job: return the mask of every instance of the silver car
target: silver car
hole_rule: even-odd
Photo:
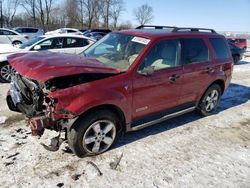
[[[29,39],[31,38],[40,36],[44,34],[44,30],[40,28],[28,27],[17,27],[12,29],[21,34],[29,37]]]
[[[26,36],[22,35],[17,32],[16,31],[4,28],[0,28],[0,44],[11,44],[17,46],[15,45],[19,45],[25,42],[26,40],[27,42],[28,36]]]

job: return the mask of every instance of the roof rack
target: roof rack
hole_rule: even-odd
[[[204,28],[199,28],[183,27],[169,26],[165,26],[149,25],[141,25],[135,28],[138,29],[148,28],[159,29],[165,29],[163,28],[169,29],[167,28],[173,29],[172,32],[188,32],[186,31],[193,32],[207,32],[216,33],[216,31],[212,29]]]
[[[202,28],[196,28],[182,27],[177,27],[173,29],[172,32],[179,32],[183,31],[186,32],[184,31],[197,32],[203,32],[203,31],[207,32],[208,31],[212,33],[216,33],[216,31],[212,29]]]
[[[150,28],[158,29],[162,29],[166,28],[166,29],[170,28],[174,29],[172,28],[177,28],[174,26],[165,26],[151,25],[141,25],[135,28],[137,29]]]

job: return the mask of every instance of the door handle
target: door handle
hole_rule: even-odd
[[[178,78],[179,80],[180,76],[181,75],[174,74],[170,76],[169,79],[171,83],[175,83]]]

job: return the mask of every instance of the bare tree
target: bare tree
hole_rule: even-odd
[[[139,23],[141,25],[142,25],[152,22],[153,18],[154,18],[153,15],[153,8],[150,6],[146,4],[143,5],[139,7],[134,10],[134,15],[136,19]]]
[[[45,0],[45,7],[46,21],[46,28],[48,31],[49,28],[50,16],[52,8],[52,0]]]
[[[93,21],[95,16],[96,10],[97,9],[99,4],[99,0],[78,0],[81,1],[81,5],[83,6],[82,11],[86,12],[85,13],[88,28],[91,28],[92,26]]]
[[[7,27],[12,26],[12,24],[11,26],[12,22],[17,10],[17,8],[20,4],[20,1],[18,0],[8,0],[6,4],[5,3],[5,8],[3,9],[6,23]]]
[[[122,12],[125,11],[124,4],[123,0],[113,0],[111,8],[111,12],[110,15],[113,20],[113,28],[117,28],[117,25],[118,19],[121,15]]]
[[[3,0],[0,0],[0,20],[1,24],[0,26],[2,29],[3,25]]]
[[[103,25],[105,28],[109,28],[109,25],[110,13],[113,0],[102,0],[100,1],[101,5],[101,14],[103,18]]]
[[[52,9],[52,4],[53,0],[37,0],[38,3],[37,4],[36,9],[38,13],[40,16],[40,21],[43,28],[47,30],[49,29],[49,24],[51,11]]]
[[[37,4],[36,0],[21,0],[21,6],[25,9],[27,14],[32,17],[33,22],[33,26],[36,26],[36,8]]]

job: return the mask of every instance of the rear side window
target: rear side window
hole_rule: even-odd
[[[182,51],[182,63],[185,64],[196,63],[200,63],[209,61],[209,51],[203,40],[204,39],[194,38],[190,38],[186,39],[181,39]]]
[[[86,39],[76,38],[66,38],[66,41],[65,48],[70,48],[83,47],[89,44],[89,43]]]
[[[209,40],[212,46],[215,51],[217,58],[218,59],[225,59],[230,58],[230,54],[228,50],[226,42],[221,38],[210,38]]]

